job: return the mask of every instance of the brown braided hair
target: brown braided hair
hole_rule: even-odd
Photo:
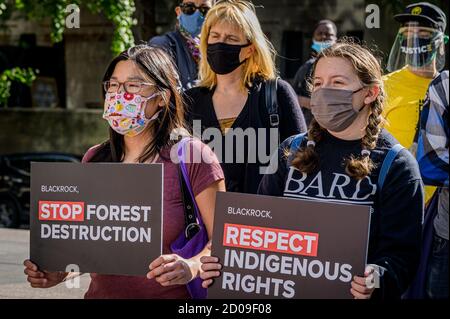
[[[362,155],[354,156],[344,159],[345,168],[346,172],[349,176],[359,180],[369,175],[375,166],[370,157],[370,151],[374,149],[383,123],[382,113],[385,97],[382,78],[382,70],[379,62],[374,56],[369,49],[359,44],[353,43],[346,40],[342,40],[319,53],[315,62],[313,69],[314,74],[317,63],[321,58],[330,57],[335,57],[344,58],[351,62],[360,80],[365,87],[368,87],[376,85],[380,87],[380,92],[376,99],[369,106],[371,110],[364,136],[362,139]],[[314,141],[306,146],[300,148],[294,156],[291,164],[300,171],[304,173],[311,173],[320,168],[320,159],[314,147],[321,139],[325,129],[321,127],[317,121],[313,119],[310,124],[307,135],[308,141]]]

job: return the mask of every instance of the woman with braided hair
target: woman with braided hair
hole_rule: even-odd
[[[316,151],[315,146],[327,132],[336,138],[349,141],[361,141],[361,154],[352,154],[343,159],[347,175],[359,180],[364,178],[372,172],[374,164],[370,156],[371,152],[376,146],[381,131],[382,117],[382,108],[385,97],[382,88],[382,82],[377,75],[381,75],[381,69],[377,60],[363,47],[344,42],[338,44],[334,49],[319,55],[324,59],[319,67],[322,67],[311,83],[314,99],[311,104],[315,106],[312,112],[319,119],[313,119],[307,137],[307,147],[300,149],[295,155],[292,161],[292,165],[305,173],[313,172],[319,164],[320,160]],[[352,65],[356,74],[360,81],[356,85],[361,87],[355,90],[349,85],[347,90],[345,79],[349,78],[341,71],[348,71]],[[370,73],[360,67],[355,61],[351,61],[350,57],[358,57],[360,63],[375,72]],[[365,93],[367,93],[363,103],[359,102],[360,107],[355,110],[352,103],[357,98],[360,102]],[[326,72],[323,78],[320,73],[323,68]],[[338,60],[348,57],[346,63]],[[358,93],[358,98],[352,97]]]
[[[313,69],[311,107],[314,117],[307,133],[291,137],[284,141],[274,156],[278,156],[278,169],[276,173],[264,175],[258,190],[259,194],[345,204],[368,205],[372,209],[366,273],[355,276],[348,290],[356,299],[381,298],[399,298],[408,287],[416,271],[419,259],[423,210],[423,189],[417,162],[407,150],[401,147],[389,133],[382,129],[382,111],[385,98],[380,63],[369,50],[358,44],[341,41],[319,54]],[[203,286],[208,286],[218,269],[212,257],[203,257]],[[379,279],[379,287],[371,285],[371,281],[366,279],[370,274]]]

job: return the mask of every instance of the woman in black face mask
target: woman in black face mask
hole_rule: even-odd
[[[384,103],[384,95],[381,66],[369,50],[355,44],[342,42],[325,49],[319,54],[313,69],[313,88],[311,98],[311,109],[314,116],[307,133],[291,137],[284,141],[275,155],[279,160],[277,173],[263,176],[257,194],[334,203],[338,205],[348,204],[371,206],[371,218],[366,273],[354,274],[352,282],[348,284],[348,296],[358,299],[387,299],[400,298],[411,283],[419,262],[424,198],[421,178],[417,163],[411,154],[399,144],[389,133],[382,129],[382,111]],[[217,274],[218,266],[212,257],[203,257],[203,286],[210,285]]]
[[[287,82],[280,80],[276,81],[276,73],[274,60],[275,50],[265,36],[257,19],[253,5],[246,1],[228,0],[218,2],[209,12],[203,25],[201,42],[200,81],[199,87],[187,91],[189,108],[188,120],[193,129],[194,135],[201,135],[203,141],[209,144],[217,154],[224,170],[227,190],[237,192],[255,193],[267,165],[269,165],[271,152],[278,147],[278,140],[283,140],[291,135],[306,131],[306,126],[294,91]],[[276,101],[274,108],[268,107],[270,101]],[[273,99],[266,97],[266,93],[273,96]],[[274,83],[273,90],[269,89]]]

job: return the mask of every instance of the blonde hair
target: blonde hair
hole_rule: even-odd
[[[223,0],[221,1],[216,1],[215,5],[209,10],[202,28],[200,48],[202,58],[200,62],[199,71],[200,86],[206,87],[212,89],[217,83],[216,73],[210,67],[207,60],[207,52],[208,40],[211,27],[221,22],[226,22],[236,27],[243,32],[248,42],[254,45],[255,51],[243,64],[243,70],[241,80],[242,87],[251,87],[254,79],[258,77],[264,80],[274,79],[276,77],[275,60],[276,51],[263,32],[255,12],[255,7],[251,2],[240,0]]]
[[[336,57],[343,58],[351,62],[353,67],[361,82],[366,87],[378,86],[380,90],[378,95],[374,102],[369,105],[371,112],[368,119],[368,124],[366,128],[364,137],[362,139],[362,149],[366,151],[365,155],[361,155],[357,157],[352,156],[344,160],[345,168],[348,175],[358,180],[370,175],[375,166],[370,157],[370,151],[376,147],[376,143],[383,124],[382,112],[385,99],[385,95],[382,78],[382,70],[379,62],[371,52],[370,50],[361,45],[352,42],[346,39],[343,39],[333,46],[322,51],[318,56],[314,66],[313,73],[314,75],[315,67],[320,59],[330,57]],[[314,144],[310,144],[309,146],[303,147],[296,153],[292,161],[292,165],[304,173],[310,173],[317,169],[320,165],[320,159],[314,148]],[[325,129],[321,127],[317,121],[312,119],[308,132],[308,141],[313,141],[317,144],[321,139]]]

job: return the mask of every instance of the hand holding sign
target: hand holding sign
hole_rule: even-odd
[[[374,291],[375,287],[368,287],[368,277],[375,273],[375,267],[369,265],[366,269],[364,275],[365,277],[354,276],[353,280],[351,284],[351,292],[354,297],[354,299],[370,299],[372,294]]]
[[[191,281],[191,280],[195,278],[196,269],[200,268],[196,264],[195,266],[195,261],[185,259],[175,254],[168,255],[162,255],[156,259],[151,263],[149,267],[150,271],[147,275],[147,279],[154,279],[163,286],[178,285],[184,285]]]
[[[201,267],[201,271],[200,278],[203,280],[202,285],[204,288],[208,288],[213,282],[213,278],[219,277],[220,275],[220,271],[218,270],[222,269],[222,265],[219,263],[219,259],[217,257],[209,256],[205,256],[201,257],[200,262],[202,263]],[[209,251],[209,255],[210,254],[211,246],[211,240],[206,247]]]
[[[30,282],[31,287],[36,288],[50,288],[60,283],[64,280],[68,273],[62,272],[55,272],[39,271],[37,266],[29,260],[25,260],[23,263],[25,267],[24,272],[27,276],[27,281]]]

